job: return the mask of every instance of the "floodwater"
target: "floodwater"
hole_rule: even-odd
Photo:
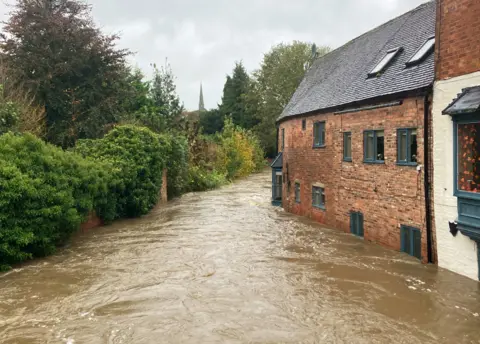
[[[0,276],[0,343],[353,343],[480,343],[480,283],[431,266],[426,266],[403,254],[391,251],[287,213],[270,205],[270,175],[267,171],[214,191],[187,195],[155,210],[144,218],[120,222],[76,236],[70,245],[47,259],[35,261]]]

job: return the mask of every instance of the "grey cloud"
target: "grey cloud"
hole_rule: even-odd
[[[120,46],[129,48],[136,53],[131,62],[144,70],[147,75],[151,74],[150,63],[162,64],[167,57],[177,78],[178,93],[188,109],[197,109],[200,81],[203,85],[206,106],[210,108],[215,106],[220,100],[226,74],[231,72],[234,62],[242,60],[249,71],[258,67],[263,55],[273,44],[291,41],[295,39],[313,42],[335,48],[363,33],[413,8],[427,0],[170,0],[89,0],[93,7],[93,15],[98,25],[108,32],[121,32]],[[5,5],[0,5],[0,14],[5,15],[7,9]]]

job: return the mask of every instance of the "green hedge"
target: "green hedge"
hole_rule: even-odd
[[[253,136],[232,126],[219,139],[219,151],[211,157],[205,152],[205,160],[201,166],[193,163],[186,137],[167,134],[157,134],[146,128],[129,125],[115,127],[103,139],[78,141],[76,147],[69,151],[48,144],[29,134],[20,135],[9,133],[0,136],[0,270],[7,269],[13,264],[39,256],[51,254],[57,246],[65,242],[87,217],[93,211],[107,223],[122,217],[137,217],[145,214],[157,204],[162,184],[163,169],[168,169],[168,197],[174,197],[188,191],[198,191],[216,188],[226,182],[226,178],[245,175],[258,168],[263,158],[263,153]],[[230,177],[226,171],[232,166],[236,167]],[[211,168],[210,164],[216,164],[220,169]],[[203,145],[207,152],[209,146]]]
[[[75,148],[76,152],[95,161],[108,163],[110,167],[109,204],[100,210],[100,215],[107,221],[122,217],[137,217],[145,214],[157,204],[159,194],[162,184],[162,177],[163,171],[166,167],[167,157],[170,149],[168,140],[154,133],[150,129],[129,125],[116,127],[103,138],[98,140],[79,140]]]
[[[104,165],[85,160],[71,152],[66,152],[59,148],[45,143],[31,135],[16,135],[9,133],[0,137],[0,268],[5,269],[10,265],[33,257],[47,255],[54,251],[56,246],[62,243],[76,230],[89,213],[107,192],[109,177]]]
[[[167,135],[163,136],[155,134],[150,129],[126,125],[115,128],[100,140],[81,140],[73,150],[67,151],[46,143],[29,134],[19,135],[8,133],[0,136],[0,270],[7,269],[13,264],[35,257],[51,254],[57,246],[65,242],[93,210],[106,222],[122,217],[134,217],[144,215],[156,205],[162,185],[162,175],[165,168],[171,169],[170,178],[172,195],[185,191],[188,182],[187,147],[182,139]]]

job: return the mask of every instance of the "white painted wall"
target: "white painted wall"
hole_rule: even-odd
[[[450,234],[448,223],[456,220],[458,215],[457,208],[457,198],[453,196],[454,190],[453,122],[450,116],[442,115],[442,111],[456,98],[463,88],[480,85],[480,72],[478,72],[447,80],[435,82],[433,102],[433,130],[434,188],[434,205],[437,247],[439,266],[440,266],[478,281],[478,267],[476,243],[460,233],[455,237]]]

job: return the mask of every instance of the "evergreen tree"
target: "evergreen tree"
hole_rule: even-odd
[[[154,64],[154,74],[151,89],[151,96],[153,103],[157,110],[157,114],[161,117],[165,124],[165,129],[179,129],[182,127],[183,123],[181,115],[184,110],[183,104],[181,104],[179,97],[176,92],[175,78],[170,65],[166,62],[164,67],[163,65],[159,70]]]
[[[214,109],[207,111],[201,111],[200,116],[199,124],[202,129],[203,133],[209,135],[217,133],[222,131],[224,126],[224,117],[221,113],[219,109]]]
[[[222,117],[229,116],[231,117],[234,124],[243,128],[248,129],[252,128],[256,123],[256,119],[253,113],[247,110],[245,95],[249,92],[250,86],[250,78],[241,62],[235,64],[232,76],[228,76],[223,90],[222,103],[219,108]]]

